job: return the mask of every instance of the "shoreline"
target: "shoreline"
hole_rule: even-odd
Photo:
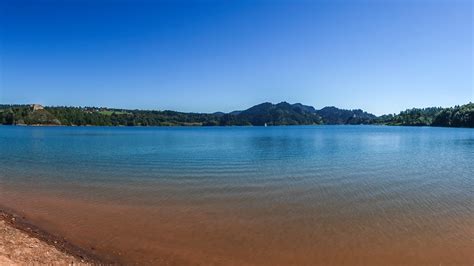
[[[0,126],[11,127],[33,127],[31,128],[40,127],[52,128],[56,127],[79,128],[101,127],[110,128],[234,128],[238,127],[247,128],[257,127],[258,128],[265,127],[267,126],[261,125],[218,125],[214,126],[206,125],[155,125],[151,126],[135,125],[131,126],[123,125],[64,125],[42,124],[0,124]],[[371,126],[390,127],[423,128],[437,128],[460,129],[471,129],[474,127],[450,126],[443,126],[421,125],[414,125],[392,124],[386,124],[380,123],[382,124],[312,124],[290,125],[268,125],[267,127],[288,127],[311,126],[319,127],[324,126],[339,126],[343,127],[348,126]]]
[[[28,265],[30,262],[44,264],[56,264],[58,260],[62,262],[66,262],[71,265],[74,264],[114,264],[110,261],[106,261],[95,254],[71,243],[66,239],[62,237],[54,235],[42,229],[29,221],[23,216],[16,213],[0,205],[0,225],[4,227],[0,233],[0,243],[1,251],[5,252],[2,248],[7,244],[3,236],[8,233],[13,234],[13,240],[10,240],[8,244],[12,245],[15,251],[27,248],[29,252],[22,252],[26,254],[19,254],[20,257],[25,257]],[[46,260],[38,262],[31,256],[35,256],[33,249],[39,246],[45,254],[52,255],[51,261]],[[4,263],[16,265],[17,264],[25,264],[25,261],[17,261],[13,258],[6,257],[0,253],[0,262],[6,260]],[[30,242],[34,242],[34,244],[21,242],[26,240]]]

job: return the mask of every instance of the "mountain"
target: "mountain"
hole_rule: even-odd
[[[316,113],[313,107],[300,104],[290,104],[286,102],[282,102],[277,104],[266,102],[252,107],[246,110],[238,112],[233,112],[223,117],[220,121],[220,125],[229,125],[233,124],[244,125],[298,125],[321,124],[321,118]]]
[[[372,124],[377,117],[374,115],[363,111],[359,109],[352,110],[340,109],[333,106],[329,107],[325,107],[315,112],[322,118],[324,124],[328,124],[332,125],[337,124]]]

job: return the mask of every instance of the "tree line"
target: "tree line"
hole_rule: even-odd
[[[465,127],[474,128],[474,103],[470,103],[468,104],[447,108],[434,107],[428,108],[414,108],[406,110],[394,115],[384,115],[377,118],[374,123],[391,125],[410,126],[427,126],[450,127]]]
[[[318,111],[309,105],[282,103],[277,104],[263,103],[242,111],[236,111],[229,113],[189,113],[170,111],[129,110],[92,107],[41,107],[30,105],[0,105],[0,124],[7,125],[35,125],[96,126],[235,126],[252,125],[256,126],[269,125],[307,125],[330,124],[375,124],[409,126],[469,127],[474,127],[474,103],[446,108],[435,107],[427,108],[414,108],[403,111],[398,114],[383,115],[378,117],[361,110],[346,110],[333,107],[326,107]]]

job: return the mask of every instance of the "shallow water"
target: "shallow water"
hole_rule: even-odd
[[[48,231],[67,237],[70,241],[105,257],[125,263],[139,263],[261,265],[367,264],[474,263],[474,201],[474,129],[355,126],[236,127],[206,128],[8,127],[0,127],[0,204],[21,213]]]

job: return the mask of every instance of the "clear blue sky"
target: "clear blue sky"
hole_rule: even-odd
[[[0,0],[0,58],[1,62],[0,103],[41,103],[47,105],[102,106],[125,108],[162,109],[203,112],[228,111],[245,108],[264,101],[278,101],[299,102],[319,108],[330,105],[345,108],[360,108],[376,114],[397,112],[410,107],[449,106],[474,101],[473,60],[473,2],[469,0],[441,0],[303,1],[156,1],[68,0],[46,1]]]

